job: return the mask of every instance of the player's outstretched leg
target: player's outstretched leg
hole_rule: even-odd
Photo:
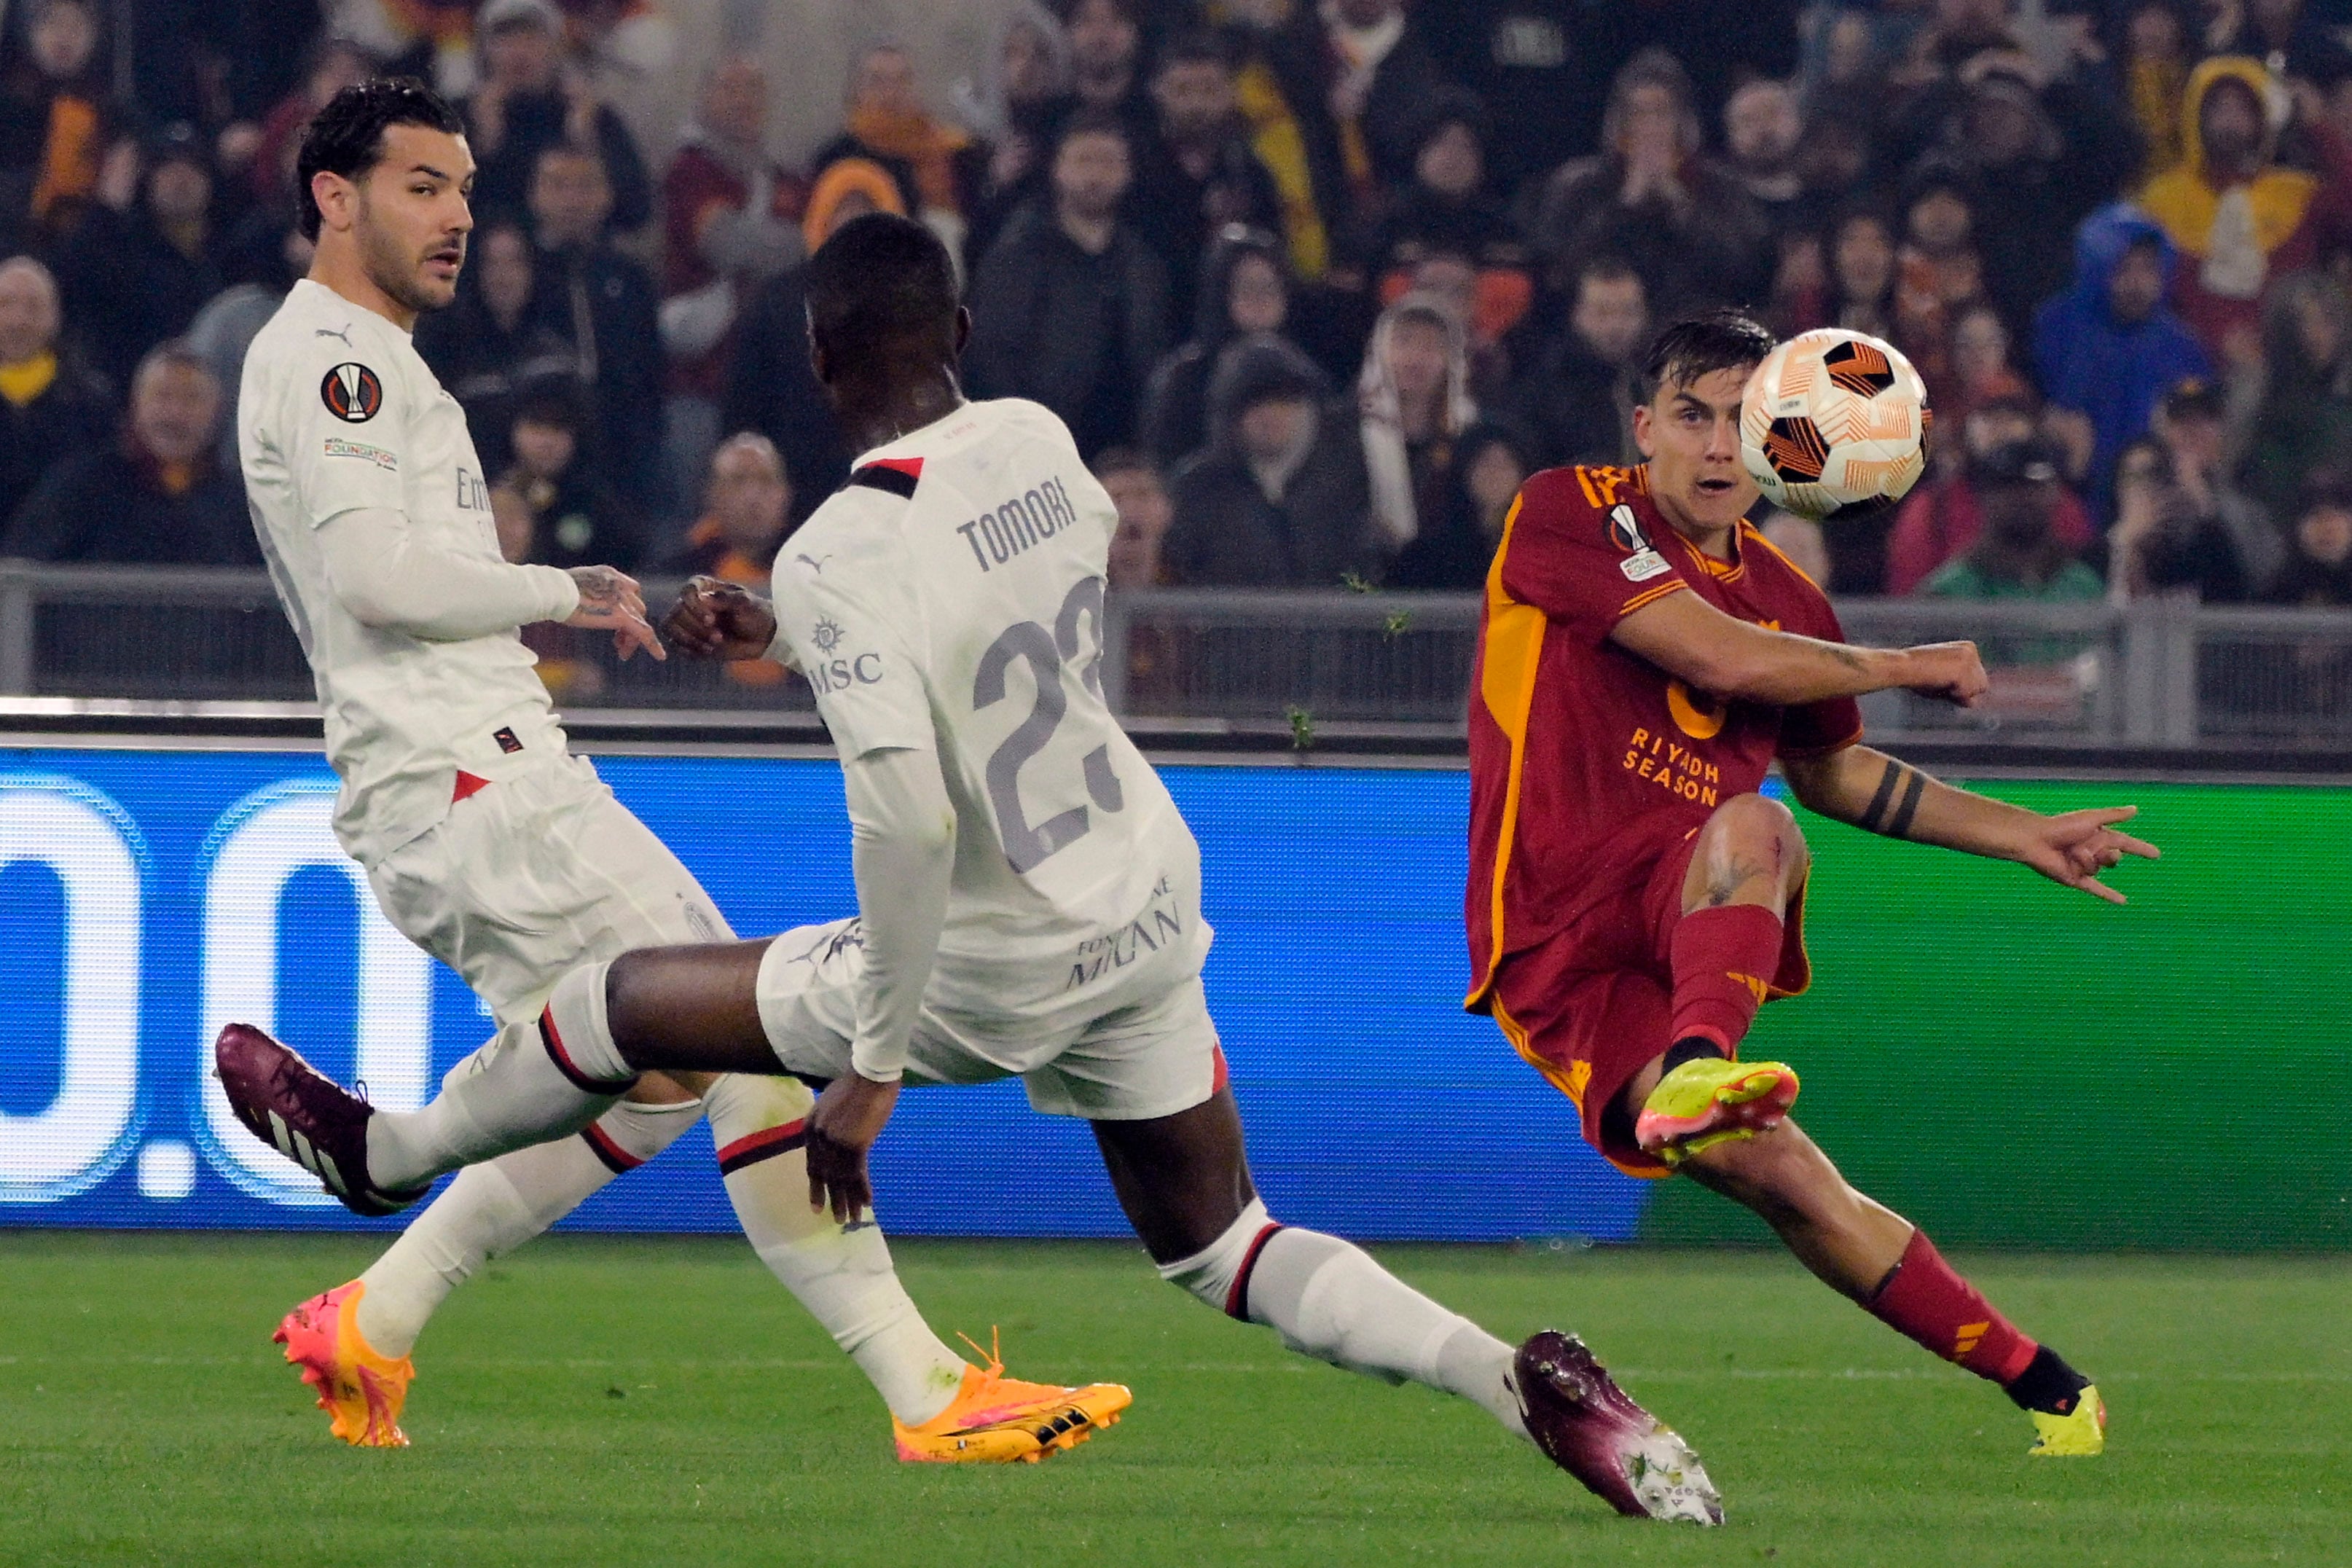
[[[1779,1063],[1739,1063],[1737,1051],[1767,994],[1805,984],[1801,944],[1792,950],[1788,930],[1809,872],[1810,856],[1793,816],[1781,804],[1751,794],[1728,800],[1714,813],[1694,843],[1671,942],[1673,989],[1669,1049],[1630,1080],[1618,1104],[1643,1149],[1759,1214],[1817,1276],[1927,1349],[2000,1384],[2033,1418],[2039,1435],[2032,1453],[2051,1457],[2096,1454],[2103,1448],[2105,1412],[2095,1389],[2057,1354],[2023,1335],[1944,1261],[1922,1232],[1847,1184],[1832,1163],[1786,1115],[1799,1087],[1794,1071]]]
[[[586,1129],[614,1107],[639,1076],[614,1049],[604,1026],[603,965],[567,974],[537,1020],[506,1026],[449,1073],[433,1101],[413,1112],[381,1111],[317,1071],[290,1048],[247,1025],[229,1024],[215,1043],[215,1069],[232,1110],[248,1130],[320,1177],[325,1189],[358,1214],[386,1215],[415,1204],[438,1175]]]
[[[1767,1133],[1708,1149],[1685,1163],[1683,1172],[1764,1217],[1807,1268],[1885,1323],[1937,1355],[1999,1384],[2032,1419],[2038,1436],[2030,1452],[2039,1457],[2083,1457],[2103,1451],[2105,1412],[2096,1388],[2053,1351],[2021,1332],[1945,1261],[1923,1231],[1848,1184],[1831,1161],[1792,1121]]]
[[[1246,1165],[1240,1119],[1229,1089],[1221,1089],[1205,1103],[1166,1118],[1093,1122],[1114,1188],[1161,1276],[1236,1319],[1272,1326],[1292,1350],[1391,1383],[1413,1381],[1472,1400],[1624,1514],[1711,1524],[1722,1521],[1719,1499],[1688,1445],[1627,1397],[1576,1339],[1548,1331],[1514,1348],[1400,1281],[1360,1248],[1335,1237],[1274,1223],[1255,1193]]]

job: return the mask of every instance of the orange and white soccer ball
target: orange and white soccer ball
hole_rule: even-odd
[[[1779,345],[1759,365],[1747,384],[1740,420],[1743,463],[1768,500],[1784,510],[1812,519],[1862,516],[1892,505],[1906,495],[1924,473],[1931,417],[1923,381],[1910,363],[1890,343],[1859,332],[1832,328],[1804,332]]]

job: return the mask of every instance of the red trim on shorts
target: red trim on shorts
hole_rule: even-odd
[[[461,802],[488,786],[490,781],[458,769],[456,773],[451,805]]]
[[[722,1176],[806,1145],[806,1121],[803,1119],[752,1133],[720,1147],[717,1152],[717,1159]]]
[[[542,1042],[556,1067],[574,1087],[590,1095],[618,1095],[635,1084],[635,1077],[616,1080],[598,1080],[585,1074],[574,1062],[564,1047],[552,1018],[551,1007],[541,1012],[538,1026]]]
[[[1276,1222],[1268,1222],[1255,1236],[1247,1249],[1228,1294],[1224,1309],[1228,1316],[1239,1321],[1247,1321],[1246,1303],[1248,1283],[1262,1250],[1274,1235],[1286,1227]]]
[[[623,1148],[595,1123],[592,1123],[580,1134],[600,1161],[615,1174],[624,1174],[643,1165],[646,1161]]]
[[[1221,1045],[1213,1045],[1213,1069],[1212,1096],[1224,1091],[1230,1087],[1230,1075],[1228,1064]]]

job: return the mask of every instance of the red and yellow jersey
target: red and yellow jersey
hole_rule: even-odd
[[[1474,979],[1466,1005],[1482,1010],[1499,962],[1557,933],[1608,891],[1590,872],[1594,852],[1635,819],[1663,810],[1700,826],[1722,800],[1759,788],[1775,756],[1817,756],[1853,743],[1861,734],[1860,710],[1850,698],[1790,708],[1722,699],[1692,688],[1610,639],[1621,619],[1675,592],[1696,592],[1724,613],[1769,627],[1843,642],[1843,630],[1822,592],[1749,524],[1739,525],[1730,562],[1707,556],[1664,521],[1647,494],[1647,468],[1579,468],[1547,470],[1529,479],[1510,512],[1487,582],[1469,717],[1471,837],[1465,912]]]

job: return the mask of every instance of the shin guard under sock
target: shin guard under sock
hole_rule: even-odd
[[[1682,916],[1670,940],[1673,987],[1669,1040],[1681,1041],[1695,1037],[1714,1040],[1727,1056],[1735,1056],[1778,970],[1784,934],[1783,919],[1760,905],[1738,904],[1696,910]]]
[[[1874,1316],[1938,1356],[2007,1387],[2029,1370],[2040,1347],[2011,1323],[1971,1285],[1949,1267],[1923,1232],[1915,1229],[1899,1262],[1864,1304]]]
[[[804,1119],[813,1106],[808,1090],[794,1079],[730,1075],[714,1081],[706,1098],[723,1182],[741,1226],[761,1259],[868,1377],[898,1422],[920,1426],[947,1408],[961,1387],[966,1360],[938,1339],[899,1282],[883,1234],[868,1215],[848,1227],[810,1205],[804,1149]]]

